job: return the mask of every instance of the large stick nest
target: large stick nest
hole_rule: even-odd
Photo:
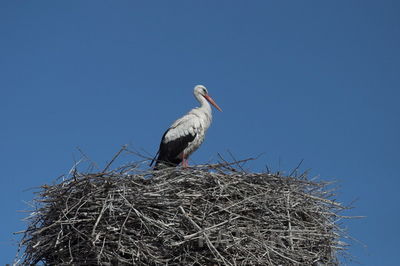
[[[81,173],[74,171],[69,178],[57,184],[42,186],[34,201],[36,206],[29,218],[29,225],[21,242],[25,252],[20,260],[24,264],[35,264],[39,262],[47,264],[95,264],[176,265],[204,265],[310,265],[314,263],[326,265],[338,265],[337,251],[345,248],[343,242],[339,241],[341,230],[336,222],[343,207],[332,200],[333,196],[324,183],[310,181],[303,175],[296,177],[285,177],[278,174],[244,172],[224,164],[184,169],[174,168],[144,172],[133,165],[117,170],[94,173]]]

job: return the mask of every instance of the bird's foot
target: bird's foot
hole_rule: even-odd
[[[188,160],[184,158],[183,157],[182,166],[184,168],[185,168],[189,167]]]

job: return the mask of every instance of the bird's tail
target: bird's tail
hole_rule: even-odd
[[[160,155],[160,151],[158,151],[150,163],[149,165],[151,168],[154,163],[153,171],[154,170],[159,170],[168,165],[164,165],[162,160],[159,155]]]
[[[157,159],[156,159],[158,156],[160,151],[157,151],[156,155],[154,157],[149,165],[150,167],[154,164],[153,163],[157,161]],[[156,168],[157,164],[157,162],[155,166]]]

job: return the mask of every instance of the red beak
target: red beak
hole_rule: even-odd
[[[204,96],[209,103],[211,104],[217,109],[222,112],[222,110],[209,95],[204,95]]]

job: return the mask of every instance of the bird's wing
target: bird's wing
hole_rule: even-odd
[[[192,114],[188,114],[174,122],[170,128],[165,132],[162,138],[159,149],[157,161],[171,162],[172,163],[179,164],[181,160],[178,156],[183,152],[186,147],[194,140],[198,132],[201,125],[196,116]]]
[[[164,135],[162,141],[167,142],[172,141],[178,138],[184,137],[190,135],[195,136],[198,132],[201,126],[201,124],[199,118],[195,115],[190,113],[175,121],[167,131]]]

